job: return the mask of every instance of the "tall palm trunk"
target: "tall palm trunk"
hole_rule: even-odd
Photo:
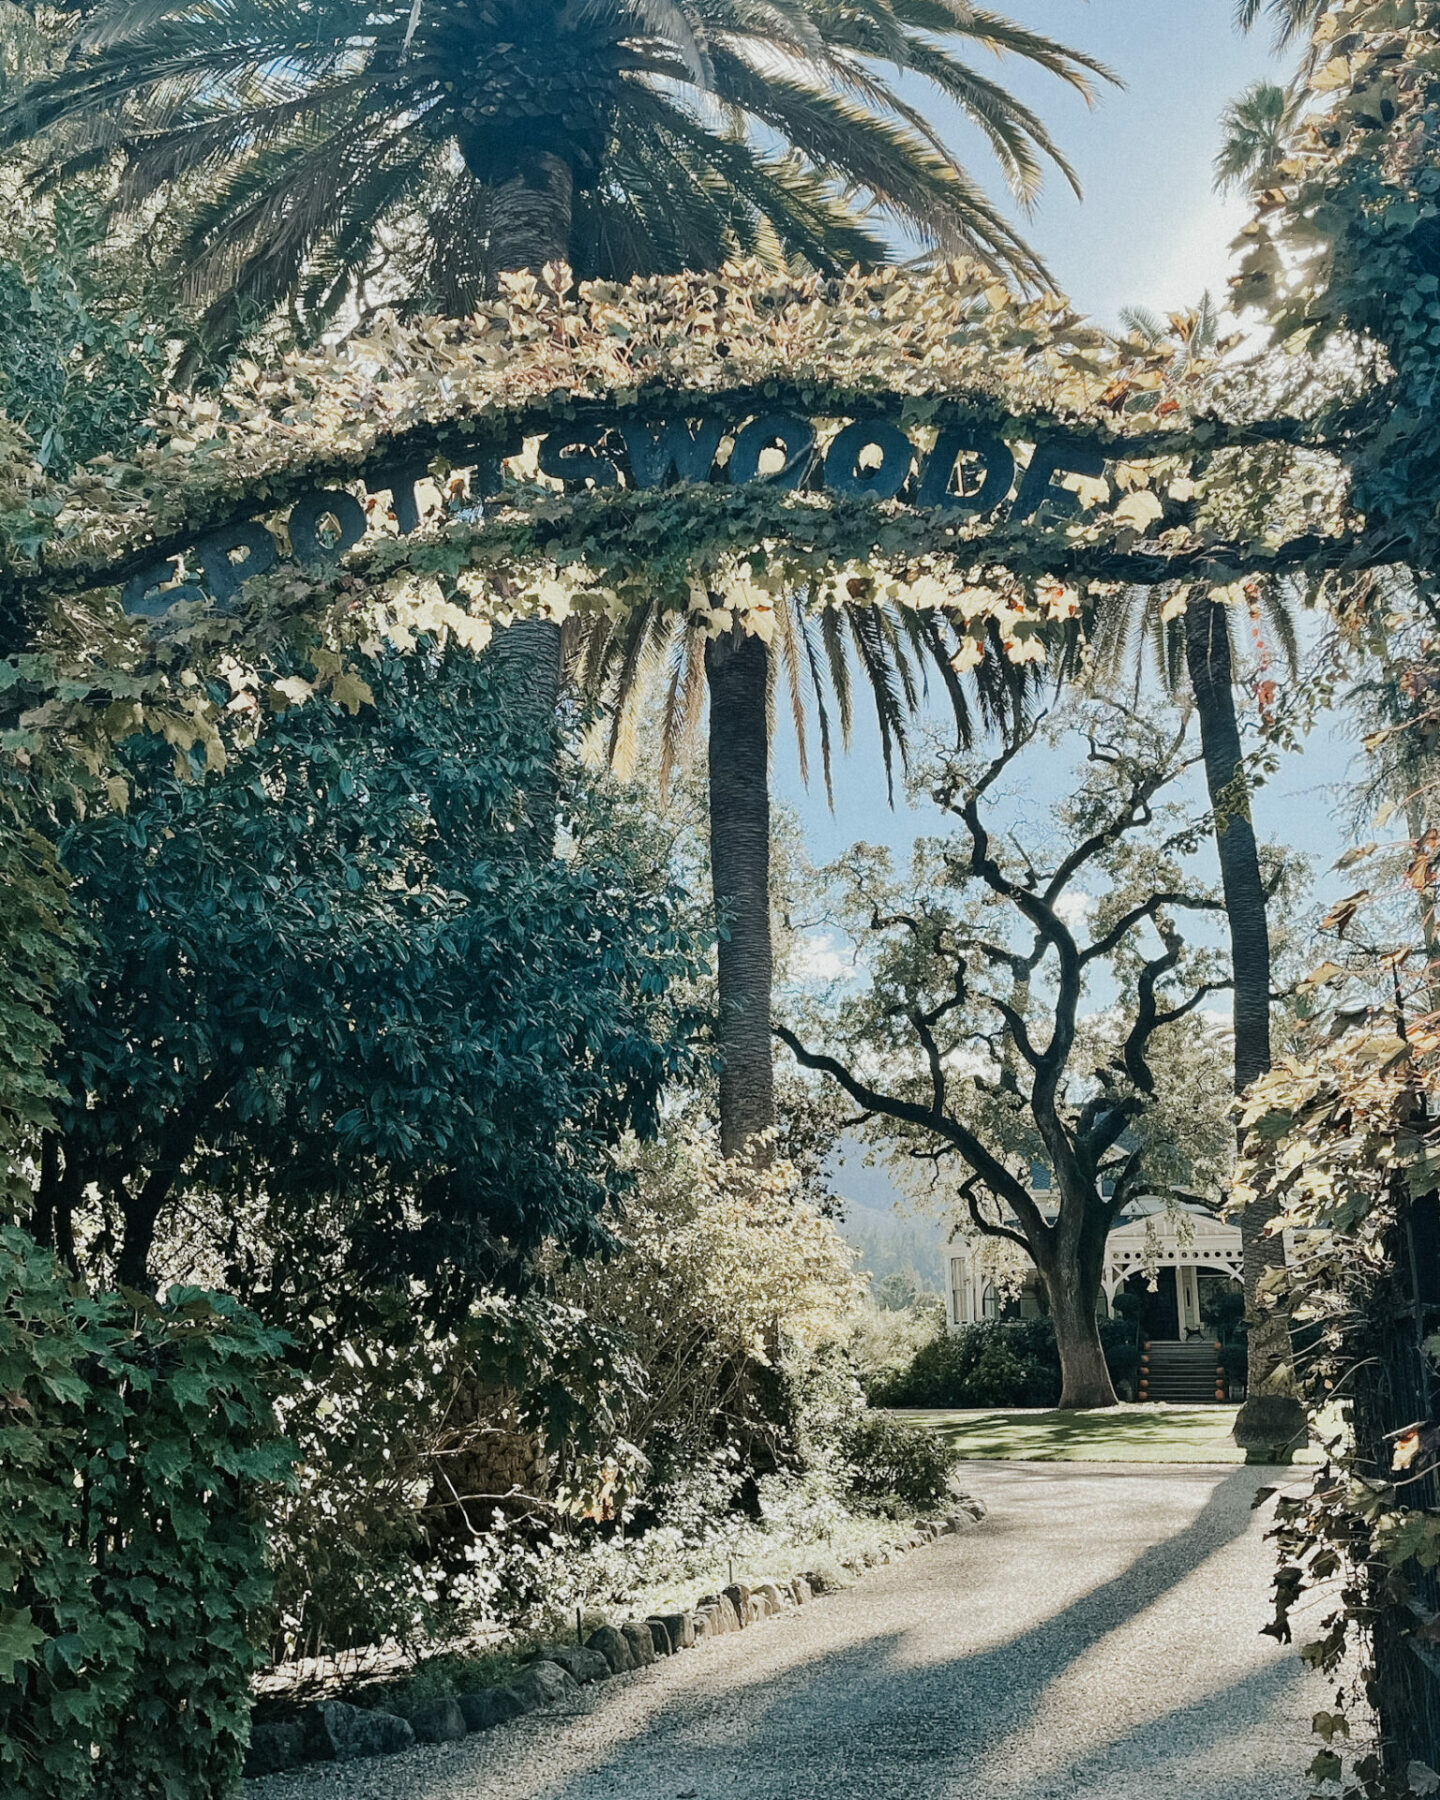
[[[1270,948],[1265,896],[1251,811],[1234,692],[1234,676],[1226,614],[1220,606],[1194,598],[1185,615],[1185,642],[1188,672],[1198,714],[1208,791],[1214,822],[1231,943],[1234,978],[1234,1080],[1237,1094],[1270,1068]]]
[[[1197,711],[1230,937],[1233,975],[1234,1085],[1237,1095],[1268,1070],[1271,1063],[1270,1021],[1271,962],[1266,899],[1251,811],[1234,692],[1234,673],[1227,614],[1221,607],[1198,595],[1192,597],[1185,613],[1185,647],[1188,673]],[[1288,1327],[1282,1314],[1261,1315],[1258,1305],[1259,1284],[1268,1272],[1284,1264],[1283,1240],[1265,1233],[1277,1209],[1258,1201],[1245,1208],[1241,1221],[1244,1289],[1250,1325],[1248,1345],[1248,1400],[1235,1429],[1241,1439],[1263,1409],[1256,1405],[1276,1371],[1290,1362]],[[1283,1447],[1278,1437],[1254,1459],[1268,1460]]]
[[[773,963],[770,917],[770,827],[768,697],[769,665],[765,644],[756,637],[731,636],[706,645],[706,668],[709,696],[709,821],[714,898],[722,935],[718,952],[721,1146],[725,1156],[740,1155],[755,1134],[769,1130],[775,1122],[771,1018]]]
[[[550,263],[568,263],[573,211],[573,174],[558,156],[541,156],[534,159],[508,180],[483,185],[481,211],[485,236],[484,259],[486,286],[493,289],[498,273],[538,272]],[[499,662],[518,665],[515,691],[518,702],[535,715],[537,727],[552,725],[559,701],[563,674],[561,626],[546,619],[522,619],[496,633],[492,653]]]
[[[486,239],[485,258],[491,286],[501,273],[539,272],[548,264],[569,263],[573,219],[574,175],[568,164],[555,154],[536,154],[521,158],[516,172],[501,181],[479,174],[483,187],[482,214]]]

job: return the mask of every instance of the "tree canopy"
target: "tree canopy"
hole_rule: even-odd
[[[863,989],[838,1001],[823,1051],[784,1024],[778,1034],[804,1067],[835,1079],[882,1142],[913,1158],[929,1158],[976,1230],[1027,1249],[1042,1277],[1057,1328],[1067,1407],[1115,1403],[1094,1323],[1106,1238],[1135,1200],[1187,1197],[1218,1207],[1228,1131],[1212,1090],[1210,1116],[1219,1142],[1166,1128],[1182,1097],[1163,1093],[1152,1059],[1167,1035],[1232,983],[1214,952],[1186,941],[1181,921],[1221,911],[1221,902],[1184,866],[1199,829],[1174,796],[1188,766],[1183,726],[1174,736],[1101,706],[1073,721],[1087,752],[1082,777],[1054,820],[1050,841],[1008,842],[994,823],[995,802],[1036,733],[1019,730],[994,758],[960,761],[938,772],[933,795],[958,825],[955,837],[919,845],[911,880],[896,879],[884,854],[859,848],[839,871],[841,915],[868,967]]]
[[[550,763],[550,740],[504,704],[506,673],[459,647],[418,644],[408,654],[377,648],[347,694],[287,705],[244,736],[222,773],[148,735],[121,746],[126,802],[73,823],[58,843],[86,956],[56,1004],[60,1039],[50,1066],[63,1097],[45,1142],[35,1229],[67,1254],[141,1287],[164,1271],[154,1234],[162,1211],[185,1195],[209,1195],[230,1214],[232,1274],[249,1295],[302,1288],[321,1244],[341,1247],[358,1273],[389,1284],[411,1275],[438,1297],[522,1280],[527,1257],[546,1240],[584,1249],[603,1242],[614,1177],[606,1153],[628,1131],[653,1131],[661,1089],[689,1060],[673,987],[693,974],[701,947],[662,855],[622,810],[564,778],[565,856],[536,856],[524,806],[527,776]],[[228,697],[229,719],[256,718],[257,696],[241,682]]]

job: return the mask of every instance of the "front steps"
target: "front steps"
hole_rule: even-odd
[[[1227,1399],[1226,1379],[1220,1361],[1220,1345],[1214,1342],[1174,1342],[1147,1340],[1143,1346],[1139,1376],[1139,1400],[1159,1401],[1182,1405],[1212,1403]]]

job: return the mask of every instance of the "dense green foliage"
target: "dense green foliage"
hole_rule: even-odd
[[[260,1662],[249,1624],[270,1591],[256,1492],[283,1479],[289,1464],[261,1381],[283,1343],[227,1297],[180,1289],[160,1308],[137,1296],[88,1299],[72,1287],[57,1263],[15,1228],[0,1230],[0,1714],[0,1787],[15,1800],[200,1800],[226,1793],[237,1776],[248,1736],[246,1680]]]
[[[324,1312],[307,1320],[295,1352],[305,1367],[285,1398],[282,1424],[297,1453],[297,1480],[270,1506],[268,1520],[275,1595],[265,1623],[275,1660],[394,1642],[412,1651],[453,1634],[456,1625],[504,1615],[529,1536],[590,1504],[629,1433],[628,1402],[648,1386],[631,1346],[566,1303],[535,1293],[512,1299],[492,1294],[475,1303],[459,1325],[418,1331],[405,1293],[386,1295],[363,1328]],[[497,1453],[497,1444],[520,1453],[517,1462]]]
[[[0,910],[0,962],[7,974],[0,986],[0,1211],[12,1215],[28,1201],[29,1180],[19,1161],[47,1120],[55,1091],[45,1069],[58,1032],[48,1009],[59,986],[75,974],[74,947],[68,933],[66,885],[55,858],[53,843],[36,827],[34,784],[25,772],[7,769],[0,783],[0,888],[6,899]]]
[[[102,255],[104,230],[91,196],[82,189],[58,193],[48,211],[33,219],[10,209],[0,276],[0,406],[5,418],[25,431],[35,446],[40,467],[62,474],[131,440],[152,406],[162,379],[165,357],[163,337],[154,320],[146,321]]]
[[[395,1294],[367,1325],[311,1319],[304,1337],[305,1379],[286,1402],[285,1425],[301,1452],[298,1483],[275,1507],[276,1647],[296,1654],[395,1640],[412,1647],[460,1628],[496,1630],[559,1604],[546,1582],[582,1579],[570,1563],[617,1530],[693,1516],[696,1535],[723,1535],[739,1489],[768,1474],[801,1481],[813,1469],[835,1476],[822,1498],[839,1507],[838,1435],[862,1403],[855,1380],[832,1344],[855,1286],[848,1249],[797,1170],[783,1162],[765,1170],[720,1159],[711,1136],[671,1124],[654,1143],[626,1146],[624,1206],[613,1222],[618,1244],[605,1259],[542,1259],[540,1287],[521,1296],[481,1295],[463,1319],[416,1332],[407,1295]]]
[[[626,1131],[653,1131],[661,1088],[688,1060],[668,985],[693,973],[697,951],[660,846],[569,771],[564,778],[565,855],[547,854],[524,795],[553,787],[551,737],[508,701],[507,669],[451,644],[448,649],[381,649],[323,700],[297,672],[281,685],[283,710],[218,773],[149,735],[121,746],[129,805],[76,822],[59,842],[75,912],[92,942],[82,976],[60,996],[55,1074],[65,1094],[44,1159],[36,1228],[67,1252],[88,1236],[96,1264],[138,1284],[162,1270],[151,1259],[158,1218],[179,1188],[219,1199],[227,1284],[281,1315],[313,1294],[333,1256],[384,1286],[413,1274],[439,1299],[518,1279],[525,1259],[545,1240],[596,1248],[616,1179],[606,1154]],[[95,1216],[81,1198],[92,1181],[102,1196]],[[231,704],[255,708],[243,686]]]
[[[1012,1408],[1056,1406],[1061,1394],[1061,1370],[1053,1323],[1046,1319],[1011,1322],[991,1321],[965,1326],[936,1338],[918,1351],[907,1368],[894,1377],[871,1387],[869,1397],[874,1405],[896,1407]],[[1133,1383],[1139,1366],[1135,1327],[1122,1320],[1101,1323],[1100,1334],[1113,1381]]]
[[[1280,204],[1267,207],[1243,263],[1236,290],[1243,301],[1265,308],[1280,336],[1313,349],[1342,341],[1353,368],[1328,423],[1348,443],[1356,506],[1393,555],[1427,580],[1437,569],[1433,405],[1440,331],[1440,166],[1423,149],[1435,132],[1440,92],[1433,65],[1440,10],[1431,0],[1397,5],[1390,0],[1309,5],[1304,22],[1314,26],[1315,45],[1302,86],[1316,103],[1295,133],[1272,188]]]
[[[888,1505],[899,1511],[928,1513],[941,1505],[949,1492],[948,1483],[957,1461],[955,1452],[939,1437],[919,1427],[895,1421],[882,1414],[868,1412],[857,1419],[842,1438],[842,1451],[850,1467],[849,1491],[862,1503]]]

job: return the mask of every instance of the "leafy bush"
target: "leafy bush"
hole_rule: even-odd
[[[921,1512],[933,1510],[947,1497],[947,1481],[957,1461],[956,1455],[934,1434],[917,1425],[903,1423],[874,1412],[866,1412],[846,1434],[844,1446],[850,1470],[849,1492],[861,1502],[881,1503],[887,1510]]]
[[[29,209],[8,208],[4,217],[5,249],[0,270],[0,408],[36,443],[39,465],[63,475],[96,456],[132,442],[164,379],[166,327],[144,323],[124,295],[134,287],[115,278],[113,249],[100,211],[79,188],[54,195],[48,219]]]
[[[810,1463],[800,1439],[825,1434],[824,1417],[836,1410],[835,1431],[862,1402],[849,1367],[827,1368],[821,1348],[835,1342],[860,1291],[852,1253],[831,1220],[825,1217],[802,1171],[782,1159],[760,1170],[742,1160],[726,1161],[705,1131],[676,1124],[651,1144],[633,1146],[633,1184],[624,1212],[625,1251],[603,1264],[589,1261],[556,1287],[587,1319],[609,1328],[626,1345],[643,1375],[626,1398],[625,1428],[631,1442],[644,1448],[655,1481],[702,1462],[718,1443],[737,1448],[751,1469],[764,1474],[785,1461]]]
[[[260,1380],[284,1343],[226,1297],[182,1289],[163,1307],[138,1296],[85,1298],[68,1282],[60,1265],[17,1228],[0,1229],[0,1694],[0,1786],[9,1800],[198,1800],[225,1793],[238,1777],[248,1733],[248,1678],[260,1660],[247,1627],[269,1590],[263,1534],[253,1505],[257,1485],[283,1480],[288,1466]]]
[[[908,1367],[893,1380],[875,1387],[870,1396],[874,1405],[909,1407],[1053,1407],[1058,1403],[1062,1382],[1053,1322],[1039,1319],[1019,1322],[985,1322],[964,1327],[921,1347]],[[1101,1337],[1114,1380],[1132,1380],[1139,1363],[1132,1326],[1123,1321],[1106,1321],[1101,1324]]]
[[[867,1394],[891,1384],[911,1363],[921,1349],[943,1335],[945,1328],[945,1302],[939,1295],[921,1295],[913,1305],[900,1310],[887,1309],[870,1296],[863,1299],[853,1315],[846,1344],[851,1361]]]
[[[861,1506],[846,1488],[849,1472],[781,1470],[755,1479],[733,1455],[719,1453],[670,1486],[661,1523],[635,1535],[587,1527],[583,1522],[533,1538],[511,1529],[486,1532],[471,1545],[472,1575],[468,1607],[463,1588],[457,1592],[456,1629],[474,1636],[502,1634],[506,1644],[573,1634],[577,1608],[588,1625],[686,1606],[734,1578],[751,1584],[817,1567],[839,1575],[844,1566],[895,1540],[894,1516],[909,1509],[882,1501]],[[752,1510],[736,1505],[740,1491],[753,1480],[756,1502]]]
[[[413,1652],[450,1631],[450,1582],[474,1530],[486,1529],[497,1510],[512,1521],[537,1511],[547,1522],[560,1511],[561,1490],[596,1489],[595,1465],[619,1458],[623,1434],[616,1412],[643,1374],[605,1328],[555,1299],[529,1294],[478,1300],[460,1329],[415,1329],[402,1295],[365,1330],[329,1328],[312,1316],[301,1344],[306,1368],[283,1402],[282,1423],[297,1449],[298,1479],[270,1510],[270,1557],[276,1581],[268,1628],[276,1659],[356,1650],[389,1642]],[[456,1508],[455,1495],[503,1494],[512,1481],[496,1451],[513,1433],[532,1442],[539,1475],[513,1506],[475,1500]]]
[[[277,1575],[270,1631],[277,1659],[356,1650],[387,1641],[413,1654],[462,1630],[528,1629],[563,1591],[585,1606],[624,1591],[630,1561],[659,1558],[662,1538],[649,1551],[596,1547],[663,1521],[694,1543],[721,1542],[743,1514],[755,1521],[761,1480],[781,1470],[820,1474],[838,1498],[844,1481],[839,1439],[864,1402],[847,1359],[831,1344],[857,1294],[852,1255],[792,1164],[726,1163],[709,1136],[671,1120],[654,1144],[628,1143],[619,1162],[630,1187],[613,1256],[549,1270],[548,1292],[480,1297],[460,1326],[415,1326],[405,1295],[368,1324],[305,1322],[304,1377],[286,1398],[283,1423],[299,1449],[299,1478],[271,1511],[271,1558]]]
[[[199,1189],[217,1202],[206,1227],[227,1285],[289,1320],[322,1309],[364,1314],[371,1289],[421,1283],[427,1311],[457,1318],[478,1291],[519,1287],[541,1247],[558,1242],[584,1256],[610,1243],[607,1219],[622,1183],[610,1154],[627,1132],[654,1134],[664,1085],[691,1066],[690,1019],[671,994],[699,972],[703,941],[653,820],[582,770],[513,698],[518,669],[459,644],[417,640],[406,654],[392,642],[348,665],[313,645],[271,693],[285,707],[260,730],[230,713],[223,769],[214,743],[179,752],[157,732],[135,732],[118,755],[130,802],[76,819],[58,841],[77,927],[89,940],[81,973],[55,1002],[63,1180],[41,1178],[41,1206],[55,1218],[53,1245],[99,1221],[71,1198],[92,1188],[104,1195],[120,1280],[138,1286],[173,1269],[162,1261],[176,1222],[156,1206]],[[566,855],[539,849],[529,810],[538,795],[563,808]],[[223,707],[229,683],[214,681],[204,694]]]

